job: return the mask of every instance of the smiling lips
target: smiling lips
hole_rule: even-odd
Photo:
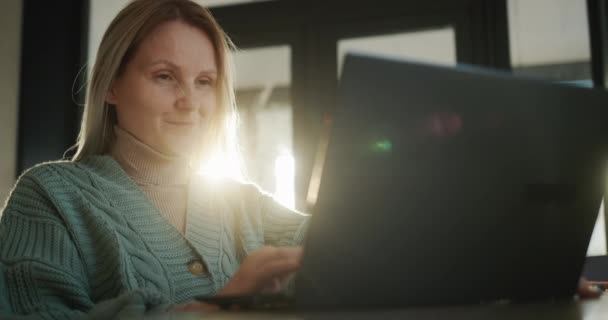
[[[181,126],[194,126],[195,124],[195,122],[191,121],[167,121],[165,122],[172,125]]]

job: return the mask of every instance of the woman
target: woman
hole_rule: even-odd
[[[229,55],[230,43],[207,10],[188,0],[136,0],[121,11],[110,25],[101,42],[89,85],[76,153],[72,161],[47,162],[30,169],[20,177],[2,213],[0,232],[0,316],[19,315],[48,319],[94,318],[111,319],[140,316],[151,311],[197,308],[191,301],[196,295],[248,293],[279,290],[282,280],[297,269],[301,252],[299,246],[306,228],[307,216],[283,208],[252,185],[229,182],[210,182],[196,173],[199,164],[215,152],[230,152],[234,139],[234,97]]]
[[[195,174],[196,165],[215,152],[230,152],[234,141],[234,100],[228,42],[209,12],[189,0],[135,0],[118,14],[103,37],[89,84],[77,152],[73,160],[42,164],[29,170],[20,177],[3,211],[0,226],[0,317],[59,319],[88,318],[111,319],[130,318],[171,309],[193,309],[206,307],[192,302],[194,296],[213,294],[237,294],[278,290],[283,279],[297,269],[300,255],[299,245],[306,229],[307,217],[285,209],[252,186],[224,181],[211,183]]]

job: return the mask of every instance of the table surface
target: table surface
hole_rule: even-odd
[[[232,320],[287,319],[291,320],[308,319],[318,320],[329,319],[410,319],[417,319],[424,320],[428,319],[473,320],[480,319],[517,320],[541,320],[545,319],[558,320],[608,320],[608,294],[605,294],[602,298],[590,300],[514,305],[493,305],[475,306],[411,308],[392,310],[341,311],[323,312],[312,312],[306,313],[291,311],[263,312],[227,311],[206,313],[202,312],[173,312],[152,317],[152,319],[167,319],[184,320],[197,319]]]

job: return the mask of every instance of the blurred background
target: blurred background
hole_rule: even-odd
[[[270,0],[266,1],[220,0],[199,0],[200,5],[207,5],[239,48],[235,55],[237,74],[237,99],[241,120],[240,137],[249,177],[286,206],[307,211],[315,203],[310,194],[312,172],[319,144],[324,114],[332,112],[342,59],[347,51],[353,50],[406,58],[446,65],[468,63],[546,79],[586,86],[593,86],[589,18],[587,0],[408,0],[394,1]],[[0,6],[0,174],[0,201],[4,201],[19,174],[36,163],[59,159],[74,142],[77,134],[88,68],[92,65],[103,32],[115,15],[129,1],[125,0],[66,0],[58,1],[2,0]],[[600,214],[588,255],[606,255],[605,216]],[[230,166],[221,169],[229,174]]]

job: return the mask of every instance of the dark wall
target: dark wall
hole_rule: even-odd
[[[43,1],[24,0],[20,89],[19,99],[17,174],[37,163],[61,158],[68,147],[74,144],[78,129],[80,108],[75,102],[83,99],[74,93],[80,85],[79,81],[72,87],[79,70],[86,60],[86,47],[88,31],[88,1],[77,0]]]

